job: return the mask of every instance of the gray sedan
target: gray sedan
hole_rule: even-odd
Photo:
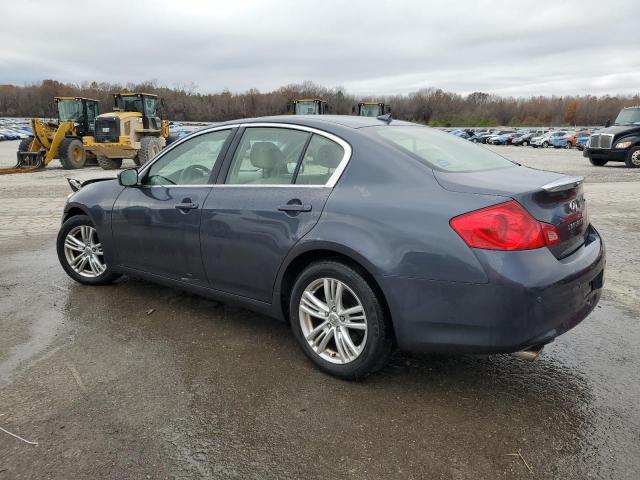
[[[534,359],[543,346],[582,321],[595,307],[602,293],[605,247],[587,215],[582,179],[522,167],[480,146],[430,128],[385,117],[315,116],[281,116],[230,122],[203,129],[174,143],[141,168],[121,171],[119,178],[71,184],[75,191],[67,201],[57,243],[58,256],[65,271],[76,281],[96,286],[111,283],[125,273],[243,306],[288,322],[304,353],[322,370],[342,378],[357,380],[384,366],[394,348],[422,352],[513,353]]]

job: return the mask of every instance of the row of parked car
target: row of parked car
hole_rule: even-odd
[[[484,130],[462,129],[456,129],[449,131],[450,134],[455,135],[475,143],[498,145],[531,146],[535,148],[545,148],[549,147],[560,148],[575,148],[582,150],[586,144],[591,133],[597,129],[592,128],[590,129],[569,130],[537,129],[490,129]]]
[[[17,119],[2,118],[0,121],[0,141],[7,140],[19,140],[33,135],[31,127],[26,123]]]

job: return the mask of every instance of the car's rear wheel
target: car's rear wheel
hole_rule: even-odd
[[[323,261],[312,264],[299,275],[293,287],[289,308],[291,325],[296,338],[306,355],[322,370],[340,378],[352,380],[363,378],[386,365],[394,345],[392,327],[379,298],[369,284],[360,273],[345,264],[334,261]]]
[[[640,168],[640,145],[635,147],[631,148],[627,155],[626,162],[627,167],[632,168]]]
[[[76,215],[64,222],[58,234],[57,241],[57,252],[60,263],[69,276],[80,283],[92,285],[102,285],[114,282],[120,275],[111,271],[104,258],[104,250],[96,229],[88,216],[84,215]]]

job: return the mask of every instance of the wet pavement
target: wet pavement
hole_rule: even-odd
[[[640,468],[640,322],[640,303],[635,288],[640,278],[640,250],[625,248],[638,243],[638,213],[627,208],[640,188],[640,179],[623,179],[628,190],[609,178],[587,185],[593,219],[607,241],[609,261],[604,299],[589,318],[546,348],[540,359],[532,364],[506,356],[446,356],[395,354],[389,367],[361,383],[339,381],[314,369],[297,346],[286,325],[254,313],[131,278],[109,287],[87,287],[72,282],[58,265],[54,247],[55,229],[39,219],[30,227],[25,212],[17,212],[11,228],[0,230],[0,427],[38,444],[32,446],[0,431],[0,479],[264,478],[551,479],[638,479]],[[63,173],[53,170],[42,177],[50,195],[64,202]],[[0,179],[0,200],[27,197],[14,180]],[[82,175],[100,176],[92,168]]]

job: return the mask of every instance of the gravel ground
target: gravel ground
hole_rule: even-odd
[[[55,257],[54,241],[64,200],[69,191],[65,176],[83,179],[116,175],[96,168],[65,172],[56,161],[41,172],[0,176],[0,338],[0,427],[39,444],[29,445],[0,431],[0,479],[65,478],[327,478],[586,479],[636,479],[640,466],[640,415],[637,408],[640,330],[640,298],[635,291],[640,275],[640,212],[640,173],[617,165],[595,168],[576,151],[511,147],[491,147],[507,157],[529,166],[583,176],[591,219],[604,237],[609,256],[602,302],[587,320],[546,348],[539,362],[527,363],[505,356],[425,356],[396,353],[389,368],[361,383],[346,383],[319,373],[305,360],[285,325],[246,311],[134,279],[110,287],[94,288],[77,285],[65,276]],[[16,142],[0,142],[0,167],[13,165]]]

